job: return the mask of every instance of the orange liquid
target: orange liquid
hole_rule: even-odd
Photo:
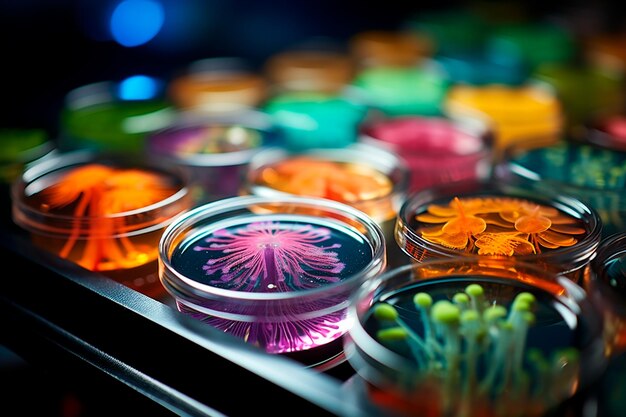
[[[367,166],[358,164],[319,160],[306,157],[297,157],[274,164],[263,169],[254,180],[255,185],[265,186],[281,192],[297,195],[325,198],[350,205],[366,213],[377,221],[387,220],[395,216],[390,196],[394,187],[389,177],[383,173]]]
[[[145,278],[157,272],[158,242],[170,218],[189,205],[184,198],[181,203],[160,211],[149,207],[173,196],[182,186],[162,173],[133,169],[119,169],[95,163],[63,172],[46,188],[28,197],[26,204],[43,212],[41,223],[36,226],[39,232],[32,234],[32,241],[37,246],[92,271],[115,275],[118,280],[124,275],[131,284],[135,278]],[[149,270],[137,269],[146,265],[152,265]],[[136,289],[141,286],[132,284]]]

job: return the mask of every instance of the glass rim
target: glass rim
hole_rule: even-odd
[[[592,261],[590,271],[586,278],[585,283],[592,290],[598,289],[600,298],[605,298],[609,300],[610,304],[609,309],[619,312],[620,315],[626,315],[626,305],[623,305],[623,299],[605,279],[605,269],[610,261],[626,257],[626,231],[613,233],[602,240],[596,252],[596,255]]]
[[[338,148],[313,148],[300,151],[291,151],[283,147],[275,146],[268,147],[256,153],[249,163],[245,188],[252,194],[257,194],[252,190],[259,189],[269,190],[264,195],[269,193],[279,195],[295,195],[288,192],[273,189],[265,185],[255,185],[251,180],[258,170],[275,164],[293,157],[310,157],[331,162],[363,164],[388,176],[392,184],[392,188],[388,194],[375,198],[356,201],[354,205],[374,203],[406,194],[410,183],[410,169],[404,160],[392,150],[376,145],[356,142],[344,147]]]
[[[386,266],[385,238],[382,230],[378,224],[363,212],[348,205],[328,199],[287,195],[276,197],[268,197],[250,195],[230,197],[198,206],[177,217],[163,232],[158,246],[160,271],[159,275],[166,288],[176,291],[177,297],[185,298],[189,304],[190,298],[202,300],[218,298],[223,300],[249,302],[273,302],[296,301],[310,297],[312,298],[356,285],[379,274]],[[370,245],[373,251],[371,260],[359,271],[340,281],[315,288],[299,291],[277,293],[265,292],[246,292],[224,289],[200,283],[178,272],[171,262],[170,253],[178,238],[189,230],[193,230],[194,225],[215,215],[224,214],[234,210],[247,210],[251,205],[286,204],[318,210],[322,208],[334,213],[346,215],[355,220],[367,230],[367,235],[360,233]],[[355,232],[354,228],[347,223],[336,221]],[[302,213],[303,217],[318,218],[320,217]]]
[[[437,185],[425,190],[419,190],[409,195],[398,212],[394,237],[403,250],[406,245],[400,242],[406,239],[412,244],[425,248],[429,251],[445,257],[460,256],[468,258],[489,259],[506,259],[511,258],[531,262],[539,259],[548,260],[558,257],[576,254],[578,260],[584,255],[592,257],[600,243],[603,224],[599,213],[593,207],[574,196],[552,192],[539,195],[535,193],[497,179],[492,178],[481,180],[464,180],[446,184]],[[462,190],[468,186],[473,187],[478,195],[485,195],[492,196],[499,195],[503,197],[525,199],[556,208],[584,222],[589,229],[585,237],[572,246],[553,249],[548,252],[536,254],[505,256],[507,255],[482,255],[471,253],[466,253],[427,241],[420,236],[409,226],[411,222],[409,216],[413,216],[417,208],[429,203],[434,196],[454,198],[450,191],[457,189],[461,190],[458,196],[462,198],[468,195],[474,195],[473,191],[467,192]],[[506,191],[512,189],[512,194]]]
[[[585,185],[580,185],[546,177],[542,171],[530,168],[518,160],[520,156],[524,156],[536,152],[542,152],[555,146],[565,145],[569,148],[574,147],[587,147],[594,150],[608,152],[620,152],[620,149],[614,149],[595,143],[591,140],[586,142],[581,140],[571,141],[561,139],[547,146],[547,148],[541,147],[528,146],[523,143],[512,143],[504,148],[502,159],[494,169],[499,176],[512,175],[517,178],[529,181],[536,181],[541,180],[543,183],[560,187],[570,193],[591,192],[615,194],[623,191],[624,187],[620,188],[596,188]]]
[[[597,344],[603,345],[602,333],[604,320],[601,314],[589,298],[585,289],[561,273],[547,271],[527,262],[514,259],[495,260],[482,265],[479,258],[456,257],[431,259],[423,262],[399,266],[384,272],[373,279],[363,283],[350,299],[347,309],[347,315],[351,325],[346,334],[344,343],[346,352],[351,352],[347,356],[348,362],[357,362],[363,358],[354,358],[356,349],[360,350],[368,357],[390,369],[402,369],[407,370],[416,368],[411,361],[383,345],[371,336],[363,326],[363,315],[373,305],[372,301],[381,295],[377,292],[387,283],[407,276],[407,280],[400,288],[420,280],[431,281],[448,278],[449,272],[423,278],[419,278],[409,275],[414,271],[445,265],[452,265],[456,266],[471,264],[479,265],[483,270],[488,268],[494,272],[508,270],[502,266],[522,268],[526,273],[544,282],[559,286],[564,291],[560,294],[554,294],[547,289],[533,283],[527,284],[535,288],[550,293],[551,297],[557,299],[566,307],[578,317],[582,314],[593,324],[594,337],[583,347],[584,351],[589,351],[593,355],[603,356],[603,349],[598,348]],[[512,281],[517,278],[501,275],[484,275],[495,279],[499,277]],[[470,274],[466,271],[462,271],[461,275],[478,276],[475,272]]]
[[[237,106],[227,110],[210,112],[200,112],[188,109],[179,111],[173,121],[163,128],[150,133],[146,137],[146,146],[149,152],[159,159],[187,165],[194,167],[209,167],[246,165],[252,157],[261,150],[267,148],[268,144],[261,144],[261,146],[228,152],[210,153],[193,153],[176,155],[169,151],[159,150],[157,146],[160,142],[167,142],[171,135],[176,135],[187,130],[215,126],[238,126],[260,132],[262,135],[274,133],[278,134],[278,130],[273,124],[271,118],[263,112],[250,107]]]
[[[372,134],[372,129],[377,125],[409,120],[415,120],[426,125],[418,131],[428,134],[427,129],[431,129],[426,124],[431,125],[434,123],[442,123],[446,125],[446,129],[450,129],[450,135],[455,135],[459,134],[471,136],[480,141],[480,145],[474,151],[465,153],[459,153],[452,151],[443,150],[429,151],[424,151],[418,149],[406,156],[414,157],[418,153],[422,158],[427,158],[439,155],[456,157],[461,158],[467,158],[479,156],[488,157],[493,154],[494,140],[494,133],[489,124],[480,119],[461,116],[445,115],[400,115],[396,116],[386,116],[382,119],[378,119],[367,121],[359,128],[359,139],[369,144],[374,144],[386,147],[392,150],[399,147],[402,152],[402,144],[398,144],[387,141]]]
[[[39,218],[68,223],[67,233],[70,233],[71,226],[75,226],[78,219],[78,224],[87,225],[91,222],[106,219],[112,220],[142,214],[158,213],[163,210],[175,207],[190,198],[190,190],[188,186],[188,178],[181,170],[173,169],[160,165],[138,160],[133,156],[112,152],[108,153],[91,150],[74,150],[76,151],[57,152],[35,161],[26,168],[20,177],[11,184],[11,194],[14,213],[19,215],[20,221],[29,230],[37,232],[49,229],[37,227],[38,221],[34,218]],[[82,216],[78,218],[73,215],[46,213],[28,205],[24,201],[26,189],[32,184],[42,180],[49,175],[54,175],[56,171],[93,163],[101,163],[112,166],[135,167],[175,178],[180,184],[180,188],[173,194],[159,201],[136,209],[123,211],[97,216]],[[64,228],[55,228],[56,234]],[[161,225],[170,221],[172,215]]]

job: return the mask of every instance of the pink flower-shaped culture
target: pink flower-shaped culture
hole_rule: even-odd
[[[309,224],[266,222],[254,222],[234,230],[220,229],[204,240],[209,245],[193,247],[195,251],[203,251],[220,252],[223,256],[209,259],[203,267],[207,275],[220,275],[211,283],[232,290],[255,292],[286,292],[318,287],[326,283],[340,281],[339,275],[346,265],[339,261],[338,254],[331,250],[341,247],[339,243],[323,246],[319,245],[332,237],[329,229],[322,227],[315,227]]]

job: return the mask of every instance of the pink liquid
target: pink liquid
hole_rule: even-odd
[[[364,132],[369,139],[379,142],[389,147],[405,160],[411,171],[411,180],[410,191],[415,191],[439,184],[462,180],[477,179],[487,175],[491,161],[491,151],[484,137],[463,131],[450,120],[439,118],[413,117],[404,117],[384,121],[373,124],[367,127]]]

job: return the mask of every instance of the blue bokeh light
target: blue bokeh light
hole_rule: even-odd
[[[152,0],[124,0],[118,4],[111,15],[110,24],[110,28],[113,38],[122,45],[128,47],[138,46],[146,43],[152,39],[158,34],[162,27],[165,19],[164,8],[160,2]]]
[[[150,76],[142,75],[134,75],[122,80],[119,85],[119,97],[123,100],[145,100],[154,98],[158,95],[160,88],[160,81]]]

